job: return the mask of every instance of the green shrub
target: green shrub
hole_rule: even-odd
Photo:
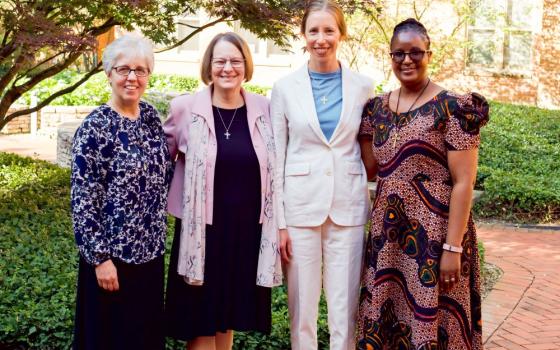
[[[3,344],[20,344],[33,349],[69,349],[74,309],[76,265],[77,254],[73,244],[69,211],[69,172],[48,163],[0,153],[0,237],[0,316],[0,349]]]
[[[93,76],[83,84],[71,93],[59,97],[52,101],[50,105],[72,106],[87,105],[96,106],[101,104],[107,102],[111,94],[111,90],[105,73],[101,72]],[[150,78],[147,88],[147,92],[172,93],[178,94],[195,91],[199,84],[198,79],[184,76],[164,74],[153,74]],[[41,82],[31,91],[22,96],[18,103],[23,104],[29,104],[31,100],[31,95],[35,94],[40,102],[49,96],[50,94],[68,86],[75,82],[80,78],[80,74],[74,71],[67,70]]]
[[[69,170],[60,168],[47,162],[34,160],[0,152],[0,249],[0,322],[0,349],[67,349],[70,345],[72,336],[78,252],[74,243],[71,223],[69,199]],[[252,332],[235,332],[234,350],[282,350],[290,348],[289,321],[285,287],[273,288],[272,299],[272,332],[267,336]],[[322,296],[319,311],[318,331],[319,349],[328,349],[329,339],[326,313],[326,304]],[[168,350],[184,349],[184,343],[167,339]],[[167,250],[170,251],[173,234],[173,220],[169,220]],[[169,254],[166,254],[166,267],[169,262]]]
[[[185,93],[191,93],[195,91],[198,87],[200,83],[197,78],[177,75],[163,74],[153,74],[150,78],[150,80],[147,87],[148,91],[169,92],[180,94]]]
[[[475,207],[477,217],[487,217],[526,222],[539,222],[558,221],[560,217],[560,111],[545,110],[534,107],[497,103],[491,103],[491,118],[489,123],[482,131],[478,177],[478,183],[485,193]]]
[[[257,85],[246,83],[247,84],[243,84],[243,87],[246,91],[265,96],[267,96],[268,92],[272,89],[269,87],[265,87]]]
[[[0,239],[0,316],[0,349],[18,348],[25,349],[68,349],[71,343],[75,305],[77,262],[78,253],[74,243],[70,213],[69,188],[69,171],[43,161],[34,160],[0,152]],[[287,299],[284,288],[275,288],[273,292],[273,328],[270,336],[249,332],[235,334],[235,349],[289,349],[289,327],[287,309]],[[320,321],[320,341],[323,349],[328,343],[324,301],[321,306],[322,314]],[[167,349],[184,349],[184,343],[168,340]],[[173,221],[169,223],[167,246],[169,252],[173,236]],[[166,258],[168,265],[169,253]]]

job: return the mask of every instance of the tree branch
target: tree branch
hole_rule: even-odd
[[[383,25],[382,25],[377,17],[378,16],[373,16],[372,19],[376,24],[382,33],[386,43],[389,44],[390,44],[390,40],[387,34]]]
[[[0,77],[0,91],[4,91],[9,84],[22,68],[24,65],[25,61],[25,57],[22,53],[22,55],[20,55],[15,59],[15,63],[11,66],[9,70],[3,73]]]
[[[15,112],[8,115],[4,118],[0,120],[0,130],[11,120],[22,115],[24,115],[35,112],[39,110],[47,105],[52,101],[58,97],[73,91],[85,82],[92,76],[97,73],[101,71],[101,62],[97,66],[85,75],[78,81],[74,84],[70,86],[60,90],[52,94],[47,98],[39,103],[34,107],[21,110]]]
[[[109,18],[109,19],[99,26],[90,28],[85,32],[81,34],[83,35],[90,35],[97,36],[105,33],[113,27],[122,24],[122,23],[115,20],[114,17]]]
[[[17,45],[16,46],[12,39],[12,41],[2,46],[2,48],[0,51],[0,62],[1,62],[6,58],[12,54],[17,49]]]
[[[26,76],[28,76],[28,74],[42,65],[54,59],[59,56],[64,54],[64,52],[58,52],[58,53],[52,56],[46,58],[32,67],[28,69],[24,72],[20,74],[20,75],[16,80],[16,82],[20,79]]]
[[[68,56],[66,60],[58,64],[52,66],[42,71],[33,77],[28,81],[21,85],[12,85],[10,89],[4,93],[0,101],[0,117],[6,114],[10,105],[20,97],[21,97],[24,92],[28,91],[40,82],[58,73],[66,68],[79,57],[82,51],[79,50]]]
[[[218,23],[225,21],[226,17],[221,17],[200,27],[199,27],[191,33],[184,38],[178,41],[172,45],[164,48],[153,51],[156,53],[159,53],[167,51],[175,48],[180,46],[184,43],[203,30],[209,27],[213,26]]]

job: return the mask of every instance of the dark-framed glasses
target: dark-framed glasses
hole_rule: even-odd
[[[410,58],[410,59],[416,63],[421,61],[424,57],[424,55],[428,53],[428,54],[432,52],[428,50],[415,50],[410,52],[398,51],[390,52],[390,55],[392,59],[395,63],[402,63],[405,59],[407,54]]]
[[[237,69],[240,68],[244,67],[245,60],[242,58],[233,58],[229,59],[221,58],[215,58],[213,59],[212,60],[212,65],[216,68],[222,68],[226,66],[227,62],[229,62],[232,67]]]
[[[122,76],[127,76],[132,72],[134,72],[137,77],[145,77],[149,75],[150,71],[146,68],[142,67],[138,67],[134,69],[129,68],[131,67],[125,66],[118,66],[113,68],[116,72],[116,73]]]

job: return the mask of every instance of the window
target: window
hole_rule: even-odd
[[[290,53],[287,52],[282,48],[275,44],[273,40],[261,39],[255,34],[245,29],[240,26],[239,22],[235,22],[234,31],[246,40],[252,54],[256,56],[263,56],[268,57],[272,55],[285,55]]]
[[[194,19],[182,18],[178,20],[177,27],[177,39],[180,40],[191,34],[200,24],[200,20]],[[198,51],[200,47],[200,43],[199,34],[196,34],[180,46],[177,48],[178,52],[191,51]]]
[[[247,43],[252,54],[254,55],[258,55],[262,53],[262,49],[260,47],[260,39],[253,33],[252,32],[241,27],[239,21],[236,21],[234,27],[234,32],[240,35]]]
[[[268,56],[273,55],[285,55],[289,54],[289,52],[285,50],[287,49],[289,50],[289,48],[283,48],[279,46],[272,40],[267,40],[267,54]]]
[[[467,56],[467,63],[469,67],[480,68],[486,68],[499,71],[524,72],[531,70],[533,38],[535,30],[535,26],[538,21],[538,7],[533,3],[524,1],[504,0],[478,0],[471,3],[474,8],[474,19],[468,29],[468,35],[470,43]]]

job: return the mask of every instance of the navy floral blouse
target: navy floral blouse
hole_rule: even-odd
[[[135,121],[121,116],[106,104],[102,105],[89,114],[75,134],[72,150],[71,198],[73,222],[76,242],[83,258],[92,265],[97,265],[110,258],[116,258],[128,263],[141,264],[163,255],[166,230],[166,213],[168,185],[172,174],[171,163],[161,123],[154,107],[144,102],[140,102],[140,117]]]

